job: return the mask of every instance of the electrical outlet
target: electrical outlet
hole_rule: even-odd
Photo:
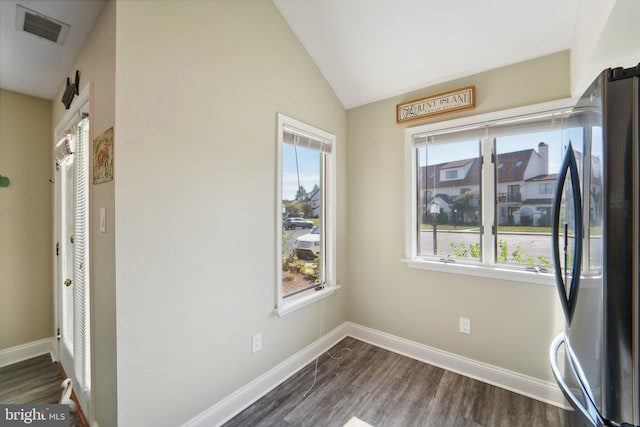
[[[460,317],[459,320],[459,332],[465,334],[471,334],[471,320],[468,318]]]
[[[258,333],[252,336],[252,352],[254,353],[260,351],[262,347],[262,338],[261,333]]]

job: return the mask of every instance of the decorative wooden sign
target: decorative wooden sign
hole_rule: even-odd
[[[463,88],[420,99],[397,105],[396,114],[397,123],[400,123],[434,116],[447,113],[475,108],[475,85]]]

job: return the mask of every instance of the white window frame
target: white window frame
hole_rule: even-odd
[[[405,130],[405,257],[402,261],[412,268],[499,279],[555,286],[554,271],[547,272],[510,268],[506,265],[492,262],[495,258],[495,236],[490,232],[495,223],[495,214],[494,203],[490,203],[495,197],[495,175],[492,167],[483,167],[481,172],[482,212],[482,225],[485,231],[482,235],[483,258],[480,263],[468,263],[460,262],[452,263],[440,261],[432,257],[418,256],[417,250],[418,246],[416,228],[417,220],[417,187],[416,148],[414,144],[414,135],[455,131],[499,125],[514,122],[537,115],[549,115],[559,110],[569,111],[576,103],[575,97],[560,100],[472,116],[429,124],[410,127]],[[490,162],[494,151],[492,145],[483,140],[481,155],[485,164],[494,165]]]
[[[332,134],[282,114],[277,114],[277,172],[276,195],[276,293],[275,312],[280,316],[286,315],[332,294],[339,288],[336,277],[336,137]],[[283,221],[282,202],[283,167],[282,156],[285,128],[295,130],[318,139],[331,146],[330,152],[323,154],[324,160],[321,188],[322,194],[321,201],[321,251],[323,251],[321,276],[323,280],[321,289],[317,290],[313,288],[285,298],[282,292],[282,228]]]

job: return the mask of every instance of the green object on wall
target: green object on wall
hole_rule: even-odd
[[[5,176],[0,176],[0,187],[8,187],[10,183],[10,182],[9,178]]]

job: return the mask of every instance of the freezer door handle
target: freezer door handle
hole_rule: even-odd
[[[590,412],[575,395],[564,378],[561,372],[557,361],[559,348],[563,344],[565,339],[563,332],[554,339],[550,348],[550,361],[553,374],[561,390],[574,409],[579,413],[583,421],[587,422],[589,426],[605,427],[606,425],[600,416],[597,415]]]
[[[578,294],[580,275],[581,271],[583,227],[582,206],[580,191],[580,184],[577,165],[571,143],[569,143],[558,175],[553,202],[552,221],[552,248],[555,270],[556,284],[567,323],[570,326],[574,311]],[[559,225],[562,195],[567,174],[570,175],[574,217],[574,248],[571,278],[568,284],[563,276],[560,261],[559,236]],[[565,223],[564,233],[565,239],[565,261],[567,261],[566,249],[568,236],[568,230]]]

